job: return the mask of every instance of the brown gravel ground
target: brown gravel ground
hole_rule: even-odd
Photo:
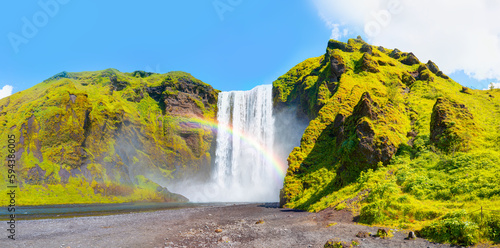
[[[0,238],[0,247],[50,247],[54,248],[99,247],[322,247],[329,238],[336,238],[348,242],[357,239],[360,243],[359,247],[454,247],[449,245],[432,243],[423,239],[405,240],[408,231],[394,231],[394,237],[387,239],[383,239],[371,236],[364,238],[356,238],[356,234],[361,231],[365,232],[376,233],[378,228],[354,224],[353,217],[350,212],[329,210],[318,213],[311,213],[277,208],[277,204],[273,203],[266,204],[242,204],[222,206],[212,206],[104,216],[18,221],[16,228],[16,241],[8,240],[6,231]],[[336,225],[328,226],[332,223]]]

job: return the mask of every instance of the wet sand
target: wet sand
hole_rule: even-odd
[[[404,240],[407,235],[406,231],[395,232],[394,237],[390,239],[382,239],[374,237],[357,238],[356,234],[361,231],[375,233],[378,228],[358,225],[353,222],[353,217],[349,212],[329,210],[318,213],[311,213],[278,208],[276,203],[270,204],[243,204],[224,206],[211,206],[103,216],[82,217],[58,219],[28,220],[21,220],[16,223],[16,241],[7,239],[7,230],[0,238],[0,247],[69,247],[73,248],[96,247],[322,247],[329,238],[337,238],[343,241],[350,241],[356,238],[360,243],[360,247],[450,247],[450,245],[434,244],[422,239],[412,240]],[[338,223],[330,227],[330,223]]]

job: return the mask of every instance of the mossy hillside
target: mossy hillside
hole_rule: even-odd
[[[184,72],[172,72],[165,74],[158,74],[142,72],[123,73],[111,68],[104,71],[73,73],[63,72],[29,89],[0,100],[0,132],[4,140],[8,134],[14,134],[17,140],[16,151],[18,182],[21,191],[17,200],[19,205],[122,202],[141,200],[152,200],[165,201],[182,199],[165,191],[141,186],[140,176],[147,178],[151,183],[185,177],[198,173],[202,173],[210,168],[214,136],[214,130],[195,123],[192,118],[215,120],[217,90]],[[6,172],[2,170],[0,185],[6,186]],[[168,109],[173,103],[177,103],[174,109]],[[0,201],[0,205],[7,205],[7,201]]]
[[[274,100],[277,107],[300,103],[304,112],[312,119],[302,138],[300,146],[294,149],[288,158],[289,168],[285,177],[284,194],[288,201],[287,206],[312,211],[319,211],[326,208],[341,206],[354,212],[362,223],[384,225],[410,229],[422,229],[421,235],[442,242],[467,244],[490,240],[499,242],[500,204],[499,162],[500,108],[500,90],[483,91],[464,88],[443,74],[433,62],[423,64],[412,54],[368,45],[360,39],[352,39],[347,43],[330,40],[325,55],[304,61],[274,82]],[[321,85],[333,85],[327,94],[318,94]],[[312,83],[304,79],[315,73],[319,73],[318,80]],[[453,223],[453,232],[443,236],[435,235],[450,228]],[[458,211],[466,211],[464,217],[449,217]],[[482,221],[477,210],[484,209]],[[339,68],[346,68],[338,77]],[[309,106],[322,106],[319,110]],[[307,99],[306,105],[302,99]]]

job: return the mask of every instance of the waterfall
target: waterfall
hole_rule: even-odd
[[[222,201],[276,201],[278,191],[282,184],[282,179],[278,178],[272,161],[274,140],[274,119],[272,111],[272,85],[262,85],[248,91],[239,91],[223,92],[219,94],[217,119],[219,124],[216,145],[215,167],[212,176],[213,181],[222,189],[220,194],[217,198]]]
[[[272,93],[272,85],[262,85],[248,91],[242,91],[220,92],[218,98],[218,105],[217,122],[218,122],[214,164],[210,175],[205,178],[209,180],[199,180],[195,177],[184,181],[167,183],[166,187],[173,192],[182,194],[194,202],[277,202],[279,198],[279,191],[283,185],[283,175],[285,168],[277,169],[286,165],[286,159],[294,147],[299,145],[302,134],[309,122],[297,118],[297,111],[296,107],[285,108],[273,114]]]

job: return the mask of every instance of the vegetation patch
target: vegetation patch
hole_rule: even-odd
[[[443,74],[433,62],[422,64],[412,53],[403,53],[396,49],[381,49],[370,46],[360,39],[352,39],[347,43],[330,40],[326,53],[322,56],[308,60],[298,65],[274,82],[274,103],[278,109],[281,105],[300,103],[301,109],[311,120],[303,135],[300,146],[295,148],[288,157],[289,166],[283,191],[287,207],[313,211],[319,211],[326,208],[347,209],[359,216],[359,223],[417,230],[421,236],[440,242],[465,245],[471,245],[480,242],[499,242],[498,229],[500,206],[500,141],[500,89],[480,90],[466,89]],[[321,85],[330,85],[330,94],[318,95]],[[316,74],[315,82],[303,80]]]
[[[17,160],[20,196],[18,201],[20,205],[67,204],[80,203],[112,203],[138,201],[186,201],[181,197],[169,192],[152,181],[179,179],[196,174],[202,174],[211,168],[211,152],[215,133],[211,127],[186,125],[191,118],[212,120],[216,119],[217,90],[184,72],[172,72],[161,74],[138,71],[131,73],[123,73],[113,68],[101,71],[73,73],[62,72],[29,89],[0,100],[0,108],[4,114],[0,115],[0,135],[14,134],[17,138]],[[0,171],[0,186],[6,186],[7,178],[6,171]],[[175,108],[166,108],[176,101],[182,103]],[[8,205],[7,198],[2,198],[0,205]],[[192,137],[182,137],[187,133],[193,133]]]

